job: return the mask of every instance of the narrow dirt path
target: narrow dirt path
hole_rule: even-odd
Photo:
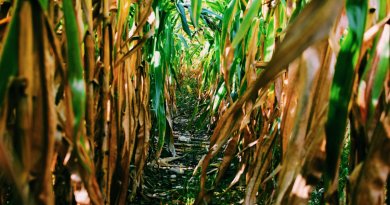
[[[199,113],[195,117],[190,129],[186,130],[197,104],[196,96],[190,90],[196,89],[195,81],[192,79],[182,84],[186,85],[190,85],[190,89],[183,86],[181,91],[176,90],[177,100],[177,111],[173,117],[173,122],[174,144],[176,152],[176,157],[172,157],[172,154],[168,150],[167,145],[164,145],[160,158],[160,163],[154,163],[150,157],[145,168],[143,177],[144,181],[143,186],[143,191],[137,195],[131,204],[139,204],[188,205],[193,204],[200,187],[200,169],[194,177],[193,173],[200,160],[208,151],[209,141],[213,131],[207,131],[206,128],[196,131],[195,126]],[[238,159],[235,159],[235,166],[231,166],[220,183],[220,187],[216,190],[215,194],[220,196],[214,198],[209,204],[238,204],[242,201],[245,190],[239,187],[239,183],[223,196],[219,195],[227,188],[233,179],[238,168]],[[207,184],[210,185],[216,173],[218,165],[222,160],[223,153],[212,159],[208,171],[208,179]],[[154,132],[154,136],[158,136],[158,131],[153,126]]]
[[[177,111],[173,118],[173,122],[174,144],[176,152],[176,156],[174,159],[165,144],[161,154],[159,166],[149,161],[144,173],[144,178],[143,193],[139,194],[131,204],[192,204],[197,192],[195,189],[200,184],[193,184],[198,180],[191,180],[193,172],[202,156],[207,153],[207,149],[209,145],[209,138],[212,133],[205,130],[195,131],[193,126],[186,132],[186,128],[197,105],[196,97],[184,88],[181,92],[177,90]],[[196,122],[196,117],[194,123]]]

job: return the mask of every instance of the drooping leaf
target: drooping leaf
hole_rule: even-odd
[[[332,183],[334,183],[339,157],[341,150],[342,142],[344,138],[349,108],[349,104],[353,87],[355,71],[360,53],[360,48],[362,44],[365,28],[365,24],[367,8],[367,1],[361,0],[353,1],[347,0],[346,7],[349,24],[349,31],[347,37],[344,41],[337,59],[331,91],[329,106],[328,119],[326,126],[326,165],[324,175],[325,190],[327,191]]]
[[[193,23],[195,28],[198,28],[199,26],[198,24],[200,16],[202,9],[202,0],[191,0],[191,7]]]
[[[185,12],[184,8],[182,4],[178,3],[175,2],[175,4],[180,15],[180,16],[182,23],[183,30],[186,32],[190,39],[192,39],[192,35],[190,30],[188,24],[185,14]]]
[[[159,133],[158,144],[157,149],[157,153],[156,158],[158,159],[165,141],[166,125],[166,115],[164,105],[165,103],[163,98],[163,94],[160,94],[160,98],[159,103],[157,108],[157,112]]]

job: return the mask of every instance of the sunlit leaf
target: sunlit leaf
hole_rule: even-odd
[[[238,45],[238,44],[242,39],[248,31],[250,27],[252,21],[258,14],[263,1],[260,0],[253,0],[252,3],[247,5],[247,11],[241,24],[240,28],[237,33],[232,42],[232,46],[234,47]]]
[[[357,63],[360,53],[360,48],[362,44],[365,27],[365,23],[367,8],[367,1],[362,0],[356,1],[347,0],[346,4],[346,8],[348,16],[349,26],[349,31],[347,37],[344,41],[337,59],[331,91],[329,106],[328,119],[326,126],[326,166],[324,174],[325,190],[328,190],[330,185],[333,181],[335,176],[341,148],[345,132],[349,108],[349,104],[353,88],[354,76]]]
[[[200,27],[198,25],[198,24],[200,16],[202,9],[202,0],[191,0],[191,7],[193,23],[196,28]]]

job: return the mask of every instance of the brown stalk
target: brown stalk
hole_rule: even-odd
[[[37,83],[38,89],[34,91],[37,96],[36,108],[34,108],[32,137],[31,144],[31,153],[33,157],[31,162],[32,174],[36,179],[32,188],[35,203],[42,204],[47,204],[54,203],[54,198],[51,177],[52,174],[51,169],[52,158],[54,153],[54,144],[57,122],[57,117],[55,111],[55,106],[54,102],[53,89],[54,63],[51,61],[52,57],[49,51],[49,45],[47,37],[47,32],[44,21],[44,15],[39,12],[33,13],[34,37],[34,41],[36,44],[37,51],[34,60],[35,75],[39,76]],[[38,10],[39,5],[37,3],[33,5],[34,11]]]
[[[31,132],[32,128],[31,126],[33,114],[33,90],[34,86],[33,75],[33,33],[32,10],[30,2],[24,2],[21,7],[20,12],[20,30],[19,41],[20,45],[23,45],[23,49],[19,49],[19,65],[18,72],[20,80],[20,83],[15,83],[16,110],[16,124],[14,133],[17,138],[14,143],[14,152],[22,164],[22,169],[23,171],[20,176],[22,183],[28,183],[28,178],[31,167],[30,161],[31,151]],[[27,193],[30,190],[26,189]]]
[[[102,188],[103,200],[109,201],[109,190],[108,184],[109,180],[108,176],[109,164],[109,158],[107,154],[109,146],[109,140],[108,111],[111,107],[112,101],[108,106],[109,98],[109,76],[111,61],[111,37],[110,32],[111,28],[110,24],[104,25],[103,46],[103,54],[102,52],[103,60],[103,64],[104,66],[101,75],[101,80],[100,80],[102,88],[101,93],[101,113],[102,117],[100,126],[103,131],[101,136],[99,140],[102,140],[102,151],[101,153],[103,158],[102,161],[102,166],[101,170],[104,174],[104,178],[103,182],[104,184]]]
[[[85,67],[84,65],[85,71],[85,76],[87,88],[86,91],[86,113],[85,117],[86,123],[86,132],[88,137],[89,137],[91,144],[93,144],[95,139],[94,138],[94,120],[95,122],[94,115],[95,117],[94,110],[94,85],[93,81],[94,77],[95,59],[95,45],[94,40],[91,34],[87,33],[84,39],[84,47],[85,53],[84,57]],[[92,152],[94,151],[93,147],[95,146],[92,146]]]

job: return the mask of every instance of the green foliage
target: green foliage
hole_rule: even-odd
[[[81,141],[82,147],[85,151],[86,149],[84,144],[84,140],[80,131],[80,125],[84,116],[85,110],[85,103],[86,99],[85,90],[85,82],[83,76],[83,68],[81,60],[81,56],[80,47],[77,24],[75,14],[73,11],[73,6],[71,1],[65,1],[63,5],[64,11],[66,38],[67,36],[67,63],[69,71],[69,84],[71,88],[72,100],[72,105],[74,117],[74,122],[73,126],[74,131],[73,136],[75,142]],[[91,171],[82,157],[79,157],[83,154],[79,149],[79,147],[76,148],[79,158],[85,167],[89,174]]]
[[[0,69],[0,107],[2,107],[6,92],[7,88],[7,84],[10,77],[16,75],[18,67],[18,37],[18,16],[14,15],[11,20],[9,27],[8,35],[6,35],[4,42],[2,46],[2,50],[7,52],[1,52]],[[16,2],[14,12],[17,13],[20,8],[20,0]]]
[[[258,16],[259,11],[262,4],[262,1],[260,0],[254,0],[248,10],[242,22],[239,30],[234,39],[232,43],[232,46],[237,46],[238,44],[247,33],[252,23],[253,19],[257,16]]]
[[[342,44],[335,68],[335,73],[333,79],[330,97],[328,117],[328,122],[326,125],[326,138],[328,143],[326,145],[326,152],[327,156],[326,161],[326,166],[324,174],[325,190],[327,191],[331,182],[334,179],[337,167],[337,163],[340,153],[349,111],[349,107],[354,79],[354,72],[357,65],[364,34],[365,30],[367,7],[367,1],[363,0],[356,1],[352,0],[347,0],[346,7],[350,29],[347,38]]]

